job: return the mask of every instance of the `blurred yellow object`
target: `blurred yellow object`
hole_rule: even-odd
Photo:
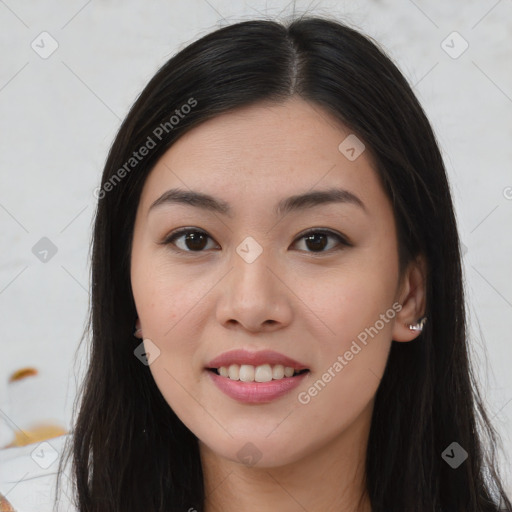
[[[24,446],[34,443],[61,436],[69,433],[65,429],[57,425],[47,424],[40,424],[35,426],[30,430],[25,429],[15,432],[15,439],[4,448]],[[2,512],[1,508],[0,512]]]
[[[12,506],[2,494],[0,492],[0,512],[16,512],[14,508]]]
[[[28,367],[17,370],[12,374],[11,375],[9,379],[9,382],[12,382],[20,380],[25,378],[29,376],[34,376],[38,374],[38,373],[37,369],[31,367]]]

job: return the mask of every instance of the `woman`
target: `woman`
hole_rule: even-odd
[[[446,173],[432,129],[408,83],[387,56],[366,37],[336,21],[304,17],[285,26],[273,21],[249,21],[222,28],[189,45],[166,63],[144,89],[124,121],[110,151],[99,190],[92,259],[92,350],[70,448],[79,511],[176,511],[289,510],[461,512],[512,510],[494,463],[495,434],[482,405],[469,365],[459,241]]]

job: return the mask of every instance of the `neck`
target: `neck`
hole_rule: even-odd
[[[342,512],[372,512],[365,486],[365,461],[372,407],[370,405],[351,425],[338,436],[320,447],[313,447],[308,454],[293,463],[276,467],[250,467],[219,456],[203,443],[199,442],[205,486],[205,512],[257,512],[278,510],[282,512],[295,512],[300,509],[315,512],[330,510]]]

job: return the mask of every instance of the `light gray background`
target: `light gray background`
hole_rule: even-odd
[[[89,295],[89,243],[96,198],[92,195],[99,182],[107,152],[122,119],[140,91],[156,71],[172,54],[206,33],[227,23],[269,16],[285,18],[295,12],[331,14],[372,36],[388,51],[413,86],[436,131],[451,181],[461,237],[467,250],[464,259],[474,358],[484,397],[495,426],[501,434],[506,452],[512,453],[512,374],[510,367],[512,348],[512,171],[512,0],[453,1],[387,0],[340,2],[238,2],[206,0],[148,2],[85,0],[53,2],[0,0],[1,47],[0,86],[0,218],[1,232],[0,273],[1,350],[0,361],[0,446],[12,441],[14,427],[28,428],[37,421],[49,420],[69,428],[73,401],[85,364],[86,353],[80,353],[76,365],[73,360],[86,318]],[[50,238],[58,252],[44,264],[31,251],[42,237]],[[37,367],[39,375],[8,386],[7,380],[12,371],[26,366]],[[48,58],[42,58],[30,45],[39,45],[39,52],[49,51],[51,40],[40,33],[47,31],[59,46]],[[510,460],[501,462],[510,483]],[[458,58],[452,58],[464,48],[464,40],[470,45]]]

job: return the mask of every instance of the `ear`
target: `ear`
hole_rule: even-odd
[[[402,309],[396,315],[392,335],[392,339],[398,342],[408,342],[418,337],[421,331],[414,331],[409,328],[409,325],[416,324],[421,317],[425,314],[426,299],[427,266],[426,259],[423,255],[419,255],[416,259],[410,262],[403,274],[397,295],[397,302],[402,305]]]
[[[136,321],[134,334],[132,335],[137,338],[142,339],[143,337],[141,329],[141,323],[139,318],[137,318]]]

